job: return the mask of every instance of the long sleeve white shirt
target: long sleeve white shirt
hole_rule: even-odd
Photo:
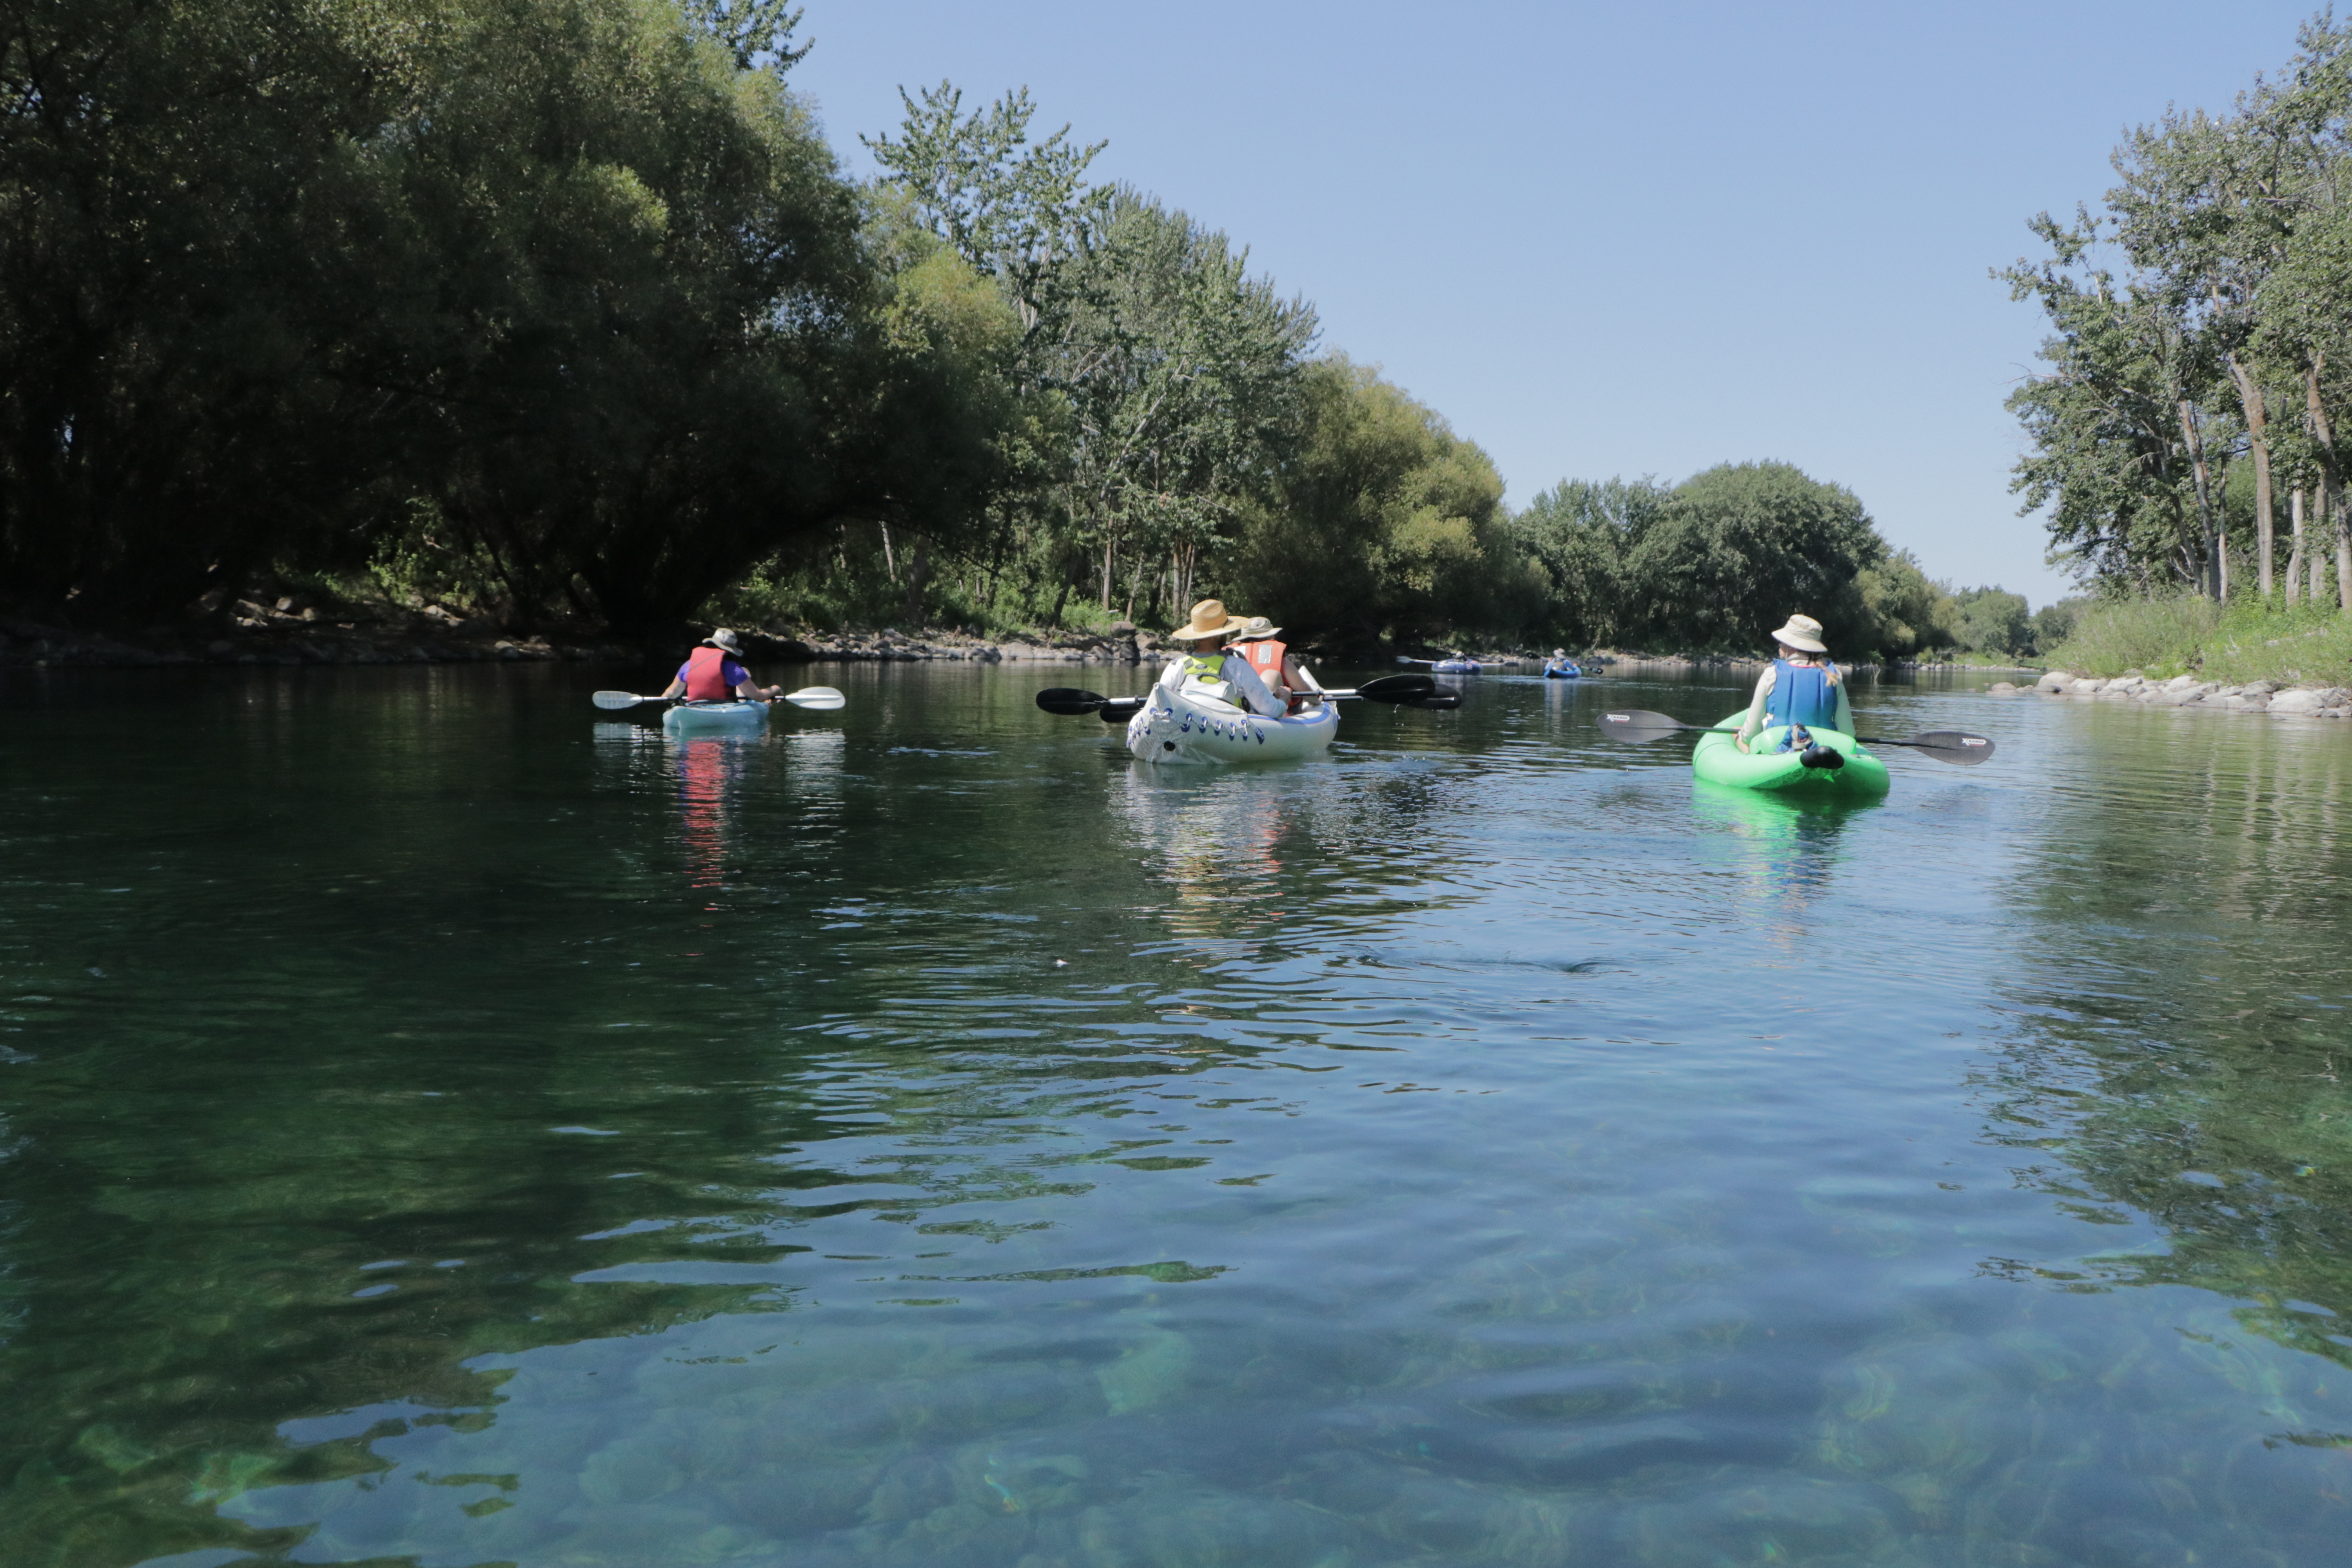
[[[1281,717],[1286,710],[1286,703],[1271,692],[1257,671],[1245,658],[1228,652],[1223,658],[1219,679],[1225,683],[1239,705],[1262,717]],[[1175,690],[1186,680],[1183,659],[1171,661],[1158,684]]]

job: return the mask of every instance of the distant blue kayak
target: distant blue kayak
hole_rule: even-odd
[[[1432,672],[1437,674],[1478,674],[1483,668],[1480,662],[1472,658],[1459,658],[1431,661],[1429,667]]]
[[[1583,673],[1579,666],[1571,660],[1548,661],[1543,669],[1544,678],[1555,679],[1580,679]]]

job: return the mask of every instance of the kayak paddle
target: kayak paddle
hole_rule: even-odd
[[[778,700],[803,708],[819,710],[839,710],[845,705],[845,697],[838,689],[828,687],[812,687],[782,695]],[[600,690],[592,695],[596,707],[609,710],[628,709],[645,703],[673,700],[661,696],[643,696],[617,690]]]
[[[1877,737],[1855,736],[1860,743],[1916,749],[1937,761],[1970,767],[1987,762],[1994,754],[1995,743],[1988,738],[1961,731],[1927,731],[1907,740]],[[1686,723],[1657,712],[1635,710],[1603,712],[1599,718],[1604,732],[1616,740],[1643,742],[1678,731],[1706,731],[1716,727]]]
[[[1301,693],[1308,696],[1318,695],[1328,700],[1366,700],[1439,710],[1460,708],[1462,700],[1460,693],[1439,690],[1433,678],[1426,675],[1410,674],[1378,678],[1356,689]],[[1124,723],[1146,703],[1147,697],[1110,698],[1081,689],[1055,688],[1039,691],[1034,701],[1045,711],[1069,717],[1094,713],[1107,723]]]

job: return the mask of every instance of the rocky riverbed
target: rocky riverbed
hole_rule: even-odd
[[[2130,702],[2147,706],[2328,719],[2352,719],[2352,690],[2335,687],[2281,687],[2266,680],[2235,684],[2203,680],[2192,674],[2158,681],[2135,672],[2114,678],[2101,678],[2053,669],[2029,689],[2000,681],[1988,689],[1994,695],[2038,695],[2065,699]]]

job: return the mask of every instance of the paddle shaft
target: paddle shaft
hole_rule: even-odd
[[[1920,750],[1936,760],[1959,765],[1971,765],[1990,759],[1995,748],[1990,738],[1959,731],[1935,731],[1911,739],[1863,736],[1853,737],[1858,743]],[[1604,730],[1641,740],[1676,731],[1709,732],[1718,726],[1691,724],[1649,710],[1620,712],[1606,712],[1601,717]]]

